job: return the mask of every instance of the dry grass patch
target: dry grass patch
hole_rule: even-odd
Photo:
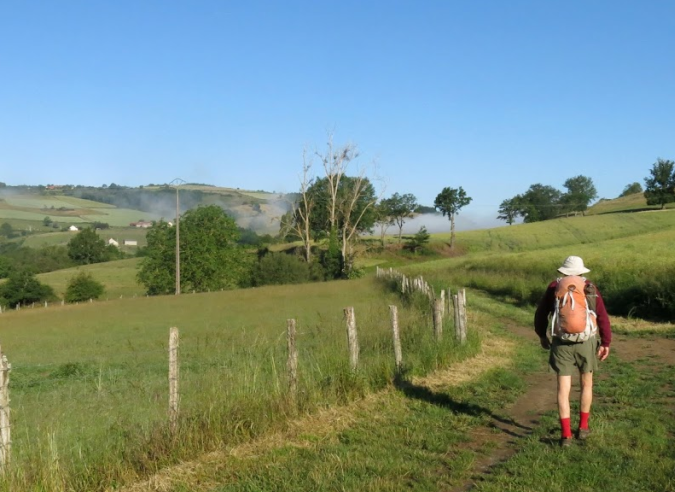
[[[632,318],[628,318],[616,316],[611,316],[613,328],[614,328],[618,331],[623,331],[627,333],[654,332],[667,332],[675,330],[675,324],[669,322],[663,323],[652,322],[640,319]]]
[[[436,390],[459,385],[475,380],[494,368],[502,368],[510,365],[516,344],[512,341],[487,333],[484,338],[481,345],[481,353],[467,361],[453,365],[446,370],[437,371],[427,376],[413,379],[413,384],[426,387],[432,390]]]

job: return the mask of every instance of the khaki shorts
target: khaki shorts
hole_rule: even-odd
[[[561,341],[558,337],[553,337],[550,352],[549,363],[552,369],[560,376],[570,376],[576,373],[584,373],[595,372],[598,366],[597,352],[601,343],[595,336],[584,342],[576,343]]]

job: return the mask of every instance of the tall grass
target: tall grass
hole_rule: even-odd
[[[487,252],[504,253],[540,250],[568,245],[591,244],[615,239],[633,237],[675,228],[675,211],[655,212],[649,212],[614,214],[564,218],[528,224],[521,224],[490,229],[461,232],[457,234],[457,248],[463,253],[476,253]],[[449,234],[433,234],[433,241],[449,241]]]
[[[591,270],[587,277],[597,285],[611,314],[640,317],[657,320],[666,320],[675,318],[675,257],[672,248],[675,238],[675,229],[671,228],[663,231],[587,244],[578,244],[511,254],[488,254],[474,255],[455,259],[430,262],[413,267],[411,271],[424,273],[432,282],[448,281],[457,286],[473,287],[520,303],[531,304],[539,300],[547,284],[557,276],[557,268],[568,255],[580,255]]]
[[[133,299],[4,313],[0,317],[0,342],[12,365],[13,461],[0,490],[91,491],[138,479],[164,466],[214,449],[231,446],[272,429],[282,428],[287,418],[326,406],[342,404],[389,384],[395,376],[388,304],[400,303],[394,295],[384,294],[371,278],[357,281],[255,289],[232,292]],[[434,342],[429,311],[411,305],[399,310],[406,370],[420,375],[447,362],[454,355],[478,349],[476,343],[458,353],[450,336],[440,345]],[[167,424],[168,394],[168,327],[177,325],[181,331],[181,417],[177,435],[170,435]],[[287,318],[298,319],[300,392],[296,403],[287,395],[285,333]],[[361,366],[355,375],[350,370],[342,308],[354,305],[361,349]]]

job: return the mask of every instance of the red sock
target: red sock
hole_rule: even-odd
[[[570,418],[562,418],[560,419],[561,429],[561,437],[564,439],[573,437],[572,436]]]
[[[588,428],[588,423],[590,415],[590,412],[586,413],[584,412],[580,412],[580,421],[579,428],[582,429],[587,430]]]

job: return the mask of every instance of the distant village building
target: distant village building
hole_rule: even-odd
[[[70,231],[74,232],[79,231],[78,227],[77,227],[73,225],[72,224],[69,228],[69,232]]]
[[[118,241],[112,238],[109,238],[108,242],[108,245],[112,245],[116,247],[120,246],[119,245]]]
[[[123,243],[126,246],[137,246],[137,240],[127,240],[125,239]]]
[[[139,220],[138,222],[133,222],[129,224],[131,227],[144,228],[148,228],[152,227],[152,222],[147,221],[143,220]]]

